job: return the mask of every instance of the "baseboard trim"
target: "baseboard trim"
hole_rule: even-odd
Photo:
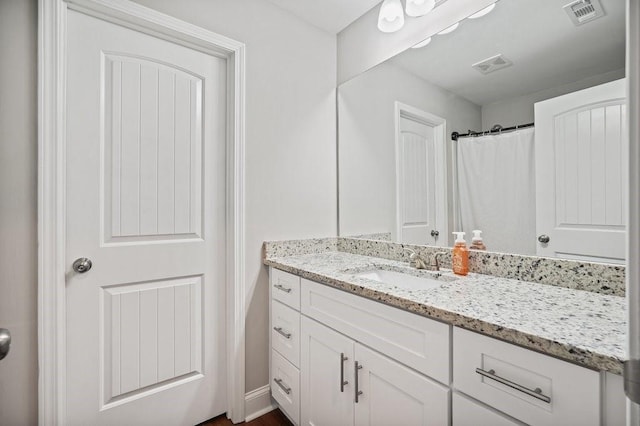
[[[246,416],[245,421],[248,422],[269,412],[277,407],[271,403],[270,386],[266,385],[245,394],[245,412]]]

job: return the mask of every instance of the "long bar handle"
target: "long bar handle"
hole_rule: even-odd
[[[543,394],[540,388],[533,389],[533,390],[514,382],[499,376],[495,374],[495,370],[492,369],[488,371],[486,371],[480,368],[476,368],[475,372],[482,376],[498,382],[523,393],[547,403],[551,403],[551,398],[548,396]]]
[[[273,286],[275,287],[275,288],[282,291],[286,293],[290,293],[292,290],[293,289],[289,288],[283,286],[279,284],[277,284]]]
[[[343,352],[340,355],[340,392],[344,392],[344,386],[348,384],[348,381],[344,380],[344,362],[348,360],[348,357],[345,356]]]
[[[291,333],[288,333],[284,331],[282,327],[273,327],[273,329],[287,339],[290,339],[292,335]]]
[[[287,395],[291,393],[291,388],[284,385],[282,379],[274,378],[274,380],[278,385]]]
[[[358,375],[359,370],[363,368],[363,366],[356,361],[355,362],[355,403],[359,403],[359,398],[363,393],[363,392],[359,390],[359,373]]]

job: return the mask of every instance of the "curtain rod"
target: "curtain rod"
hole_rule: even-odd
[[[534,126],[534,122],[503,128],[502,126],[498,125],[493,126],[491,130],[480,132],[476,132],[469,130],[468,133],[462,134],[456,132],[452,132],[451,137],[452,140],[455,141],[462,137],[467,137],[482,136],[492,134],[499,134],[505,132],[513,131]]]

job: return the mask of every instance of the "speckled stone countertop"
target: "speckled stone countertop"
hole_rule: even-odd
[[[373,269],[384,269],[433,278],[433,272],[413,270],[404,262],[335,251],[326,251],[321,253],[281,256],[266,256],[265,264],[339,289],[422,315],[444,321],[453,325],[476,331],[593,369],[622,374],[622,362],[625,358],[626,306],[624,297],[600,294],[592,292],[473,273],[465,277],[458,277],[445,270],[437,279],[443,282],[441,286],[429,289],[409,290],[354,275]]]

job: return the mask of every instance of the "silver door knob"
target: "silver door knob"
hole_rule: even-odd
[[[549,243],[550,239],[551,238],[547,235],[543,234],[539,236],[538,239],[539,242],[545,244]]]
[[[86,258],[82,257],[84,258],[79,258],[75,260],[72,266],[74,271],[78,273],[84,273],[90,270],[92,266],[92,262],[90,259]]]
[[[11,336],[10,331],[4,328],[0,328],[0,360],[4,359],[7,355],[9,353],[11,341]]]
[[[434,238],[439,236],[439,231],[435,230],[431,230],[430,235],[431,233],[432,238],[433,236]]]

